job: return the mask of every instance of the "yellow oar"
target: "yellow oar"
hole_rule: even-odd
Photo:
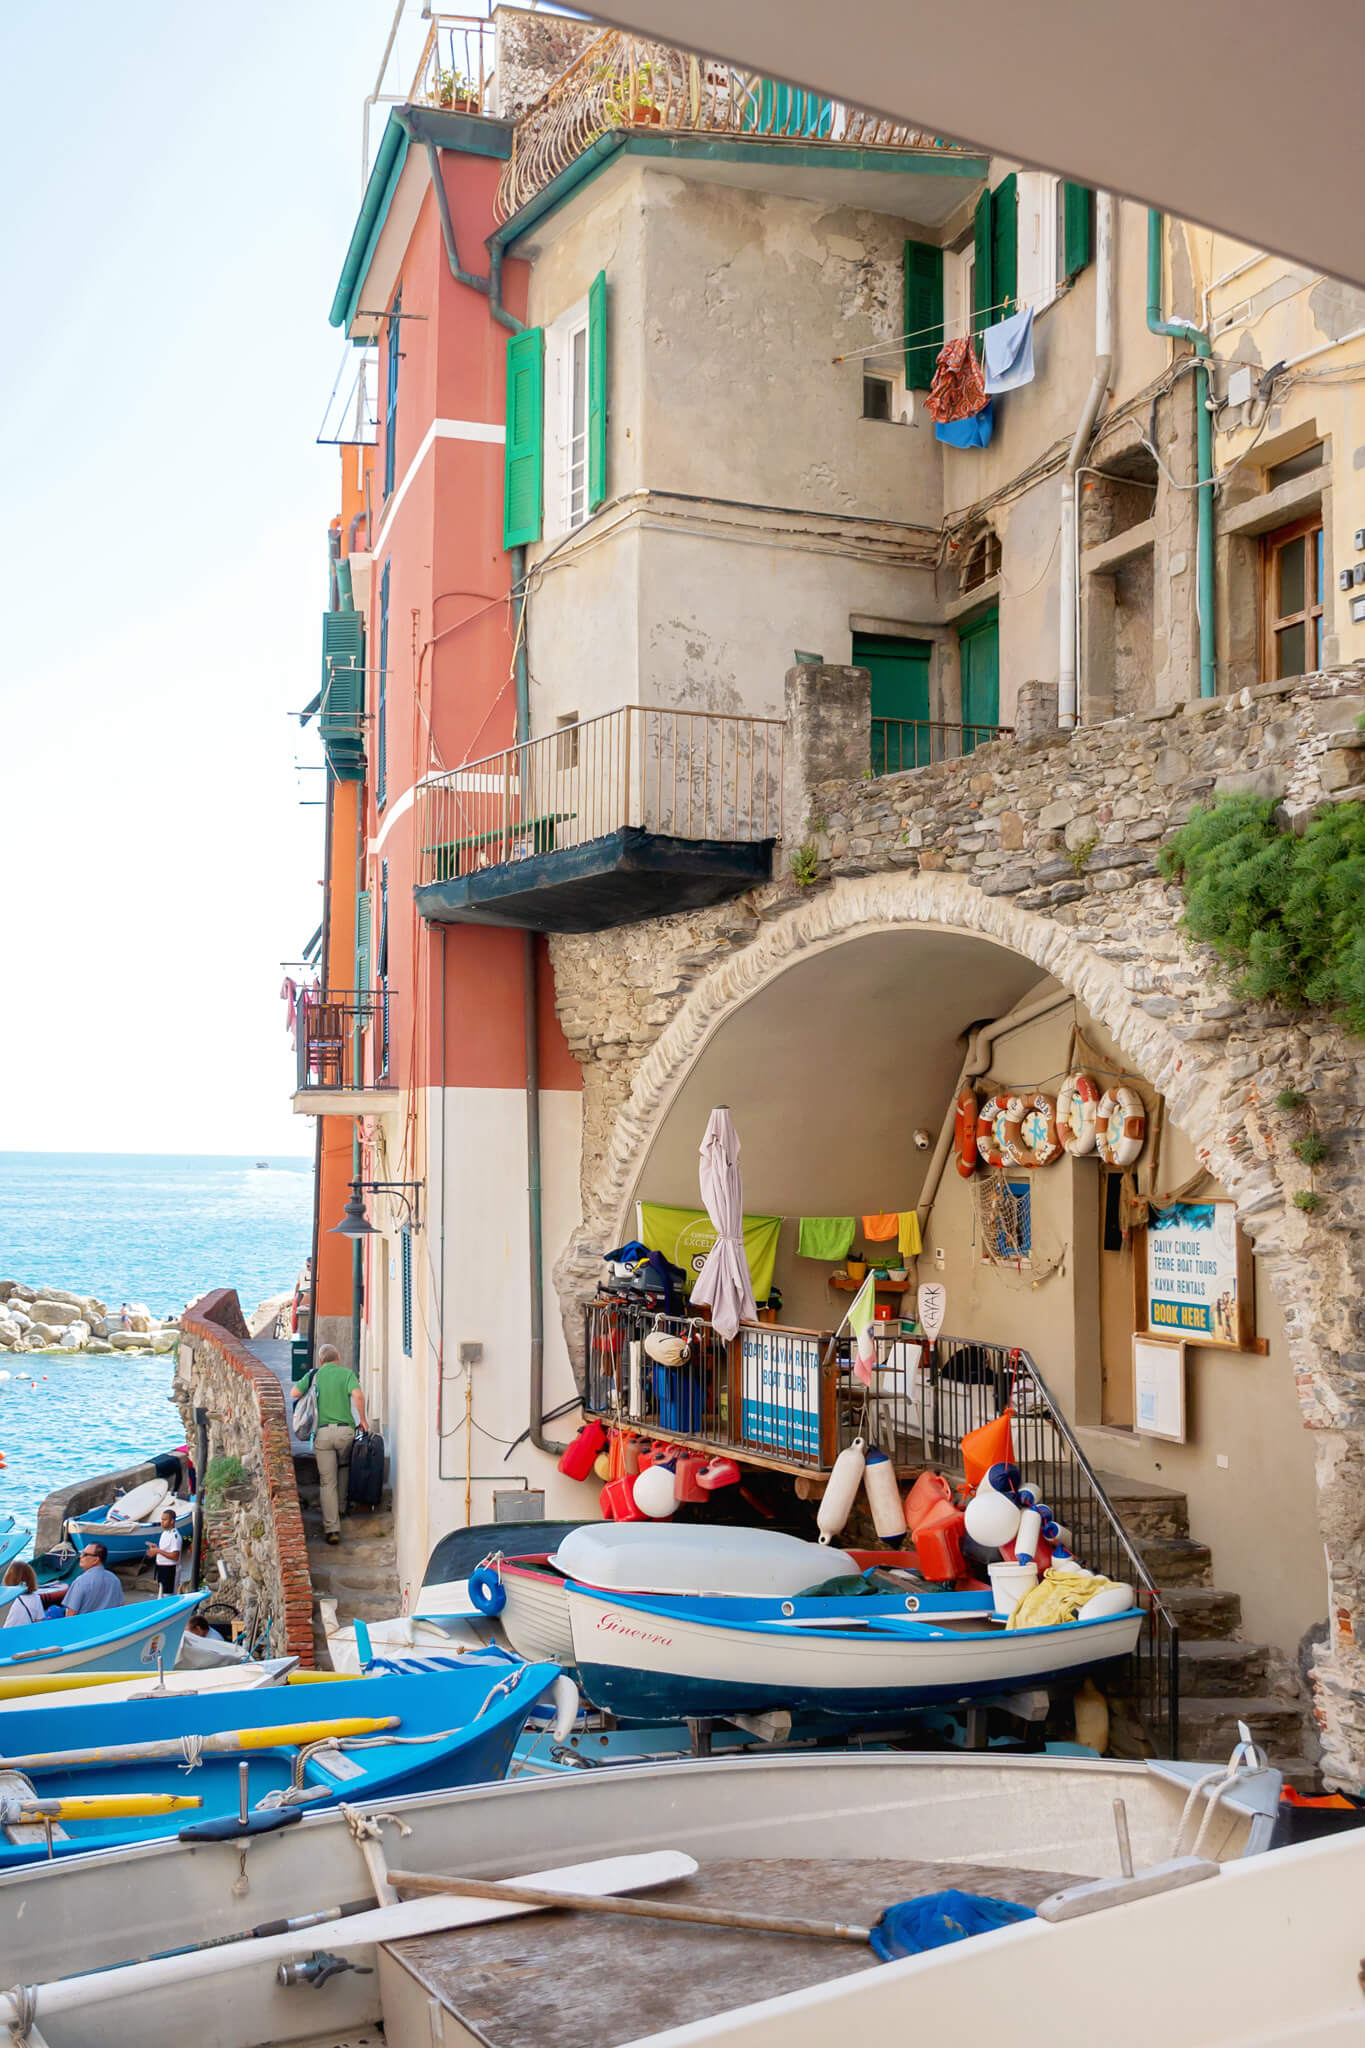
[[[25,1798],[0,1803],[0,1815],[5,1825],[41,1824],[45,1820],[92,1820],[96,1819],[151,1817],[202,1807],[203,1799],[197,1796],[162,1794],[75,1796],[50,1799]]]
[[[200,1754],[209,1755],[233,1754],[239,1751],[305,1745],[385,1732],[400,1726],[400,1716],[354,1717],[333,1720],[271,1725],[205,1734],[200,1741]],[[187,1754],[183,1738],[171,1738],[0,1758],[0,1770],[34,1771],[82,1766],[147,1761],[182,1761]]]
[[[109,1671],[88,1673],[78,1672],[56,1674],[6,1675],[0,1676],[0,1699],[34,1696],[50,1692],[98,1687],[127,1679],[132,1674]]]

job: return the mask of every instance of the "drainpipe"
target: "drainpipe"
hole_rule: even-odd
[[[1187,322],[1161,319],[1163,272],[1163,213],[1151,208],[1148,213],[1147,288],[1147,326],[1150,332],[1191,342],[1200,364],[1195,373],[1197,449],[1197,599],[1200,651],[1200,697],[1209,699],[1217,695],[1214,548],[1212,423],[1208,403],[1209,392],[1208,373],[1203,363],[1213,354],[1207,335]]]
[[[1094,373],[1069,450],[1062,478],[1060,533],[1061,555],[1059,642],[1058,725],[1069,730],[1078,724],[1078,612],[1079,562],[1077,480],[1100,406],[1109,387],[1114,355],[1114,261],[1115,201],[1110,193],[1096,193],[1097,268],[1096,273],[1096,332]]]
[[[426,138],[425,148],[440,221],[443,242],[449,268],[453,277],[459,282],[487,296],[490,292],[490,280],[467,271],[460,264],[452,218],[442,172],[439,147],[432,141]]]
[[[354,601],[351,569],[349,560],[343,557],[334,562],[334,573],[338,596],[337,609],[343,612],[354,612]]]
[[[368,522],[369,516],[369,508],[367,506],[355,514],[348,528],[347,545],[347,557],[356,551],[356,539],[359,526],[364,522]],[[369,537],[367,525],[367,542]]]

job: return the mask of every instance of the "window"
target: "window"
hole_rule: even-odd
[[[1265,612],[1264,670],[1268,679],[1293,678],[1320,668],[1322,659],[1324,567],[1324,535],[1320,516],[1314,516],[1266,536],[1263,545]]]
[[[973,230],[974,258],[972,277],[972,328],[976,334],[1018,309],[1018,179],[1012,172],[993,191],[982,192],[975,209]]]
[[[390,1061],[390,997],[388,975],[388,861],[381,862],[379,936],[377,969],[381,992],[380,1020],[379,1075],[387,1075]]]
[[[400,358],[401,290],[395,297],[386,328],[386,386],[384,495],[387,500],[394,488],[395,472],[398,382],[398,370]]]
[[[504,544],[508,549],[542,539],[548,502],[552,535],[573,531],[606,501],[606,446],[607,310],[605,272],[594,278],[586,300],[546,328],[530,328],[508,338],[505,456]]]
[[[565,409],[564,426],[564,495],[563,514],[565,527],[570,531],[584,522],[588,515],[588,321],[586,313],[564,338],[561,379]]]
[[[404,1356],[411,1357],[413,1346],[413,1293],[412,1234],[410,1228],[405,1226],[400,1230],[401,1336],[401,1347]]]
[[[563,772],[576,768],[579,763],[579,715],[575,710],[556,719],[557,732],[555,754],[556,771]]]
[[[1314,443],[1296,455],[1274,465],[1267,470],[1265,476],[1266,489],[1272,490],[1280,485],[1299,478],[1322,466],[1326,459],[1324,444],[1320,441]]]
[[[889,377],[864,371],[863,380],[863,399],[862,416],[866,419],[891,423],[893,416],[892,408],[895,386]]]
[[[964,593],[980,587],[1000,573],[1002,556],[1000,539],[993,531],[988,530],[971,545],[961,573],[960,589]]]
[[[381,580],[380,599],[379,664],[376,716],[375,772],[376,806],[382,810],[386,801],[387,766],[386,761],[386,694],[391,562],[386,561]]]

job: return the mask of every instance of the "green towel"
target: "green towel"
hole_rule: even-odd
[[[798,1256],[835,1263],[845,1258],[852,1244],[855,1232],[855,1219],[851,1216],[836,1217],[802,1217],[799,1221]]]

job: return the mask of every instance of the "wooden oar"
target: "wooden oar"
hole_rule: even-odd
[[[441,1877],[389,1868],[388,1880],[396,1889],[422,1895],[447,1895],[544,1907],[565,1908],[630,1917],[648,1918],[800,1937],[840,1940],[867,1946],[872,1929],[858,1924],[788,1918],[724,1908],[569,1893],[509,1882]]]
[[[201,1753],[207,1755],[231,1754],[244,1750],[305,1745],[385,1732],[401,1726],[399,1716],[349,1718],[245,1728],[208,1734],[202,1737]],[[184,1761],[186,1754],[183,1738],[171,1738],[0,1758],[0,1769],[26,1772],[73,1767],[147,1761]]]
[[[26,1798],[0,1801],[0,1822],[7,1826],[41,1824],[46,1820],[82,1820],[149,1817],[203,1807],[203,1799],[198,1796],[163,1794],[128,1794],[124,1795],[75,1795],[52,1799]]]

